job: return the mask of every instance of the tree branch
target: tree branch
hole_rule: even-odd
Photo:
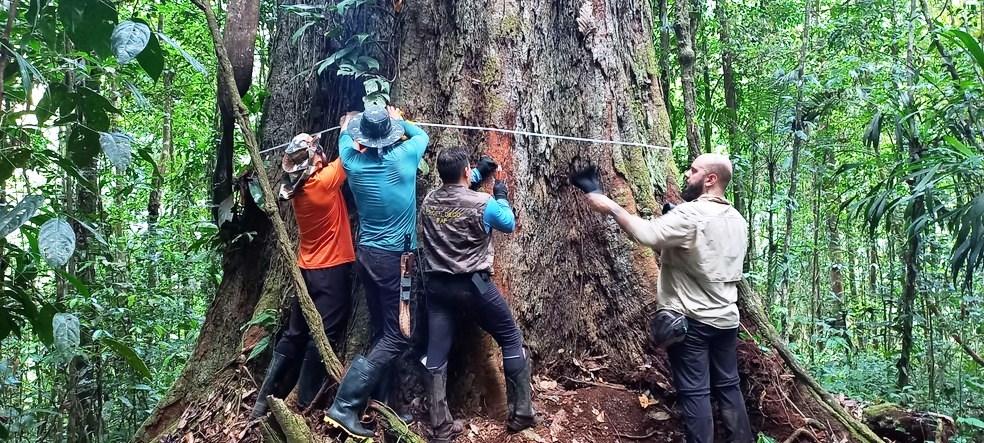
[[[958,334],[954,333],[951,336],[954,340],[979,366],[984,367],[984,358],[983,358],[965,343],[963,339]]]

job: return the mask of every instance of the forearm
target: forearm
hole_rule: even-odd
[[[659,239],[657,234],[650,222],[642,218],[632,214],[613,201],[609,205],[609,213],[623,230],[637,242],[650,247],[658,247]]]

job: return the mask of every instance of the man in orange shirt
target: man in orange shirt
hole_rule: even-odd
[[[279,196],[292,201],[300,238],[298,260],[309,293],[322,319],[325,333],[337,353],[343,341],[351,308],[350,273],[355,256],[347,208],[341,192],[346,176],[339,159],[328,162],[316,139],[307,134],[300,134],[288,145],[282,164],[285,175]],[[265,414],[268,408],[267,399],[270,394],[281,399],[291,392],[295,384],[299,383],[298,404],[304,409],[313,401],[325,378],[325,368],[310,336],[309,330],[296,297],[292,302],[289,321],[278,342],[251,416],[257,418]]]

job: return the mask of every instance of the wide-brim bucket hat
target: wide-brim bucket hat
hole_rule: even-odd
[[[372,148],[383,148],[395,144],[404,134],[404,129],[402,125],[390,118],[386,109],[381,106],[369,106],[364,112],[359,114],[350,121],[347,132],[360,146]]]

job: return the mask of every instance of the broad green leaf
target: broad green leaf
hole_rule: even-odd
[[[952,29],[945,32],[944,34],[957,39],[966,50],[967,50],[977,63],[980,69],[984,70],[984,51],[975,38],[966,32],[958,29]]]
[[[110,44],[112,32],[118,20],[118,14],[113,2],[102,0],[60,0],[58,4],[58,16],[63,25],[66,32],[74,44],[76,49],[87,52],[91,51],[102,57],[107,57],[113,54]]]
[[[69,357],[74,355],[80,344],[80,324],[79,320],[75,315],[66,313],[58,313],[53,316],[52,324],[53,328],[54,345],[57,352],[64,357]]]
[[[32,152],[30,149],[11,147],[0,154],[0,184],[1,184],[11,177],[16,169],[24,167],[28,163],[31,158]]]
[[[66,265],[74,252],[76,240],[76,236],[70,224],[62,219],[55,218],[47,221],[41,226],[38,237],[40,250],[42,256],[51,267],[55,268],[60,268]]]
[[[81,296],[87,297],[92,296],[89,287],[82,280],[75,276],[61,269],[55,268],[54,272],[60,276],[70,283],[78,292]]]
[[[125,360],[130,367],[136,371],[139,375],[148,380],[152,379],[152,375],[147,365],[133,349],[121,342],[111,337],[104,336],[98,340],[116,354]]]
[[[152,34],[145,49],[136,57],[139,64],[152,79],[158,80],[163,72],[164,66],[164,54],[156,34]]]
[[[19,67],[23,89],[29,94],[32,89],[32,71],[37,72],[34,68],[19,52],[13,51],[16,60]]]
[[[314,21],[309,21],[301,26],[292,34],[291,39],[292,43],[296,44],[298,40],[302,37],[304,33],[308,28],[318,22]]]
[[[32,217],[43,202],[43,197],[39,196],[26,196],[12,208],[0,207],[0,237],[5,237],[16,230]]]
[[[33,330],[43,344],[50,346],[54,343],[53,330],[53,321],[54,317],[57,313],[57,309],[52,304],[44,304],[41,309],[37,312],[33,318],[29,319],[32,325]]]
[[[126,134],[118,132],[110,133],[104,132],[100,134],[100,145],[103,151],[118,171],[124,171],[128,168],[132,161],[132,137]]]
[[[975,428],[984,430],[984,421],[977,418],[971,417],[959,417],[956,421],[960,424],[968,426]]]
[[[251,360],[259,355],[267,349],[270,343],[270,336],[268,335],[262,338],[256,345],[251,352],[247,358],[247,362]]]
[[[61,83],[55,83],[49,85],[44,94],[38,103],[35,109],[35,113],[39,125],[44,124],[52,116],[57,114],[59,109],[64,106],[67,108],[72,108],[72,103],[68,96],[67,87]]]
[[[111,37],[111,45],[114,53],[117,59],[120,64],[127,64],[134,60],[147,46],[151,36],[151,29],[145,24],[132,21],[124,21],[117,25],[113,31]]]

